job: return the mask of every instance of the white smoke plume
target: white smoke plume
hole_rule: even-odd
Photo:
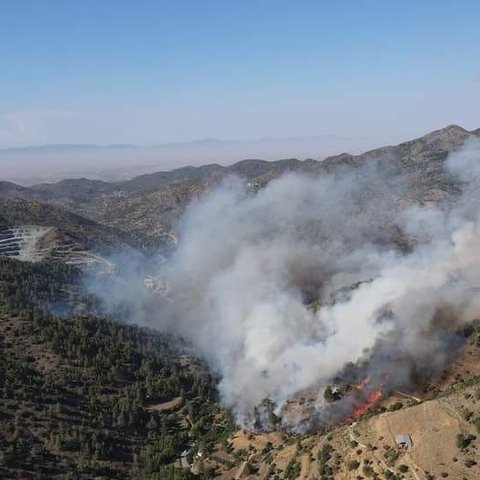
[[[412,191],[388,160],[317,177],[290,174],[272,181],[262,190],[253,194],[235,179],[191,206],[179,223],[180,240],[177,252],[156,274],[169,285],[168,294],[159,303],[158,315],[150,323],[163,330],[181,335],[189,341],[220,377],[219,390],[223,403],[234,411],[240,424],[251,425],[253,410],[267,398],[277,405],[277,412],[296,394],[311,389],[319,393],[315,416],[309,420],[310,426],[323,421],[323,388],[350,362],[367,361],[370,372],[380,378],[386,371],[391,388],[409,384],[414,371],[434,374],[440,371],[455,342],[455,329],[480,313],[480,219],[479,215],[480,147],[479,142],[469,141],[461,151],[450,155],[445,166],[455,185],[462,185],[463,195],[453,195],[438,208],[416,204],[406,210],[400,206]]]

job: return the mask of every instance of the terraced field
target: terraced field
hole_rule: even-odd
[[[83,249],[75,242],[66,238],[62,238],[55,227],[42,226],[38,225],[26,225],[13,227],[5,225],[0,225],[0,256],[17,258],[17,260],[29,262],[39,262],[45,260],[59,262],[77,266],[84,269],[94,269],[98,273],[113,273],[115,266],[111,262],[94,252]]]
[[[49,254],[51,250],[48,246],[41,246],[41,239],[52,229],[49,227],[29,225],[18,227],[10,227],[5,225],[0,227],[0,256],[15,257],[19,260],[26,261],[35,262],[43,260]]]

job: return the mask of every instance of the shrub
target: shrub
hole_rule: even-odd
[[[403,403],[399,401],[396,402],[390,406],[389,410],[392,411],[396,411],[401,409],[402,407],[403,409]]]
[[[346,464],[348,470],[351,471],[358,469],[358,468],[360,465],[360,463],[358,461],[354,460],[349,460],[351,461],[347,462],[347,466]]]
[[[288,463],[284,473],[284,479],[287,480],[293,480],[298,477],[299,474],[301,469],[300,464],[294,457],[293,459],[291,459],[289,463]]]
[[[476,438],[475,436],[470,434],[468,435],[458,434],[456,444],[459,449],[464,449],[468,447]]]

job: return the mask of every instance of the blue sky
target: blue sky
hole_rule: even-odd
[[[233,139],[278,138],[335,134],[353,137],[403,138],[456,122],[468,128],[480,128],[480,1],[423,1],[223,0],[158,1],[142,0],[0,0],[0,147],[52,143],[121,143],[152,144],[208,138]]]

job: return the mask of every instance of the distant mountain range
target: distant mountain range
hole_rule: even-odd
[[[0,155],[35,153],[78,152],[79,151],[103,150],[114,149],[135,149],[139,148],[138,146],[126,144],[99,145],[91,144],[48,144],[46,145],[4,148],[0,149]]]
[[[253,140],[231,140],[205,139],[148,146],[139,146],[123,144],[107,145],[46,145],[0,149],[0,165],[2,179],[25,185],[46,182],[50,183],[64,179],[82,177],[112,181],[118,181],[130,179],[137,175],[176,168],[188,165],[199,165],[213,163],[228,165],[245,158],[261,158],[267,160],[290,157],[323,159],[324,157],[344,151],[361,152],[390,139],[356,138],[349,138],[336,135],[323,135],[294,138],[264,138]]]
[[[105,251],[120,245],[147,251],[153,248],[169,249],[173,247],[172,241],[176,238],[175,222],[190,202],[221,183],[226,177],[234,175],[243,179],[247,188],[259,189],[271,180],[289,171],[307,174],[320,175],[342,168],[350,169],[363,164],[370,159],[378,160],[408,186],[408,198],[402,199],[402,205],[414,203],[437,202],[454,193],[454,189],[443,167],[444,162],[449,153],[461,147],[468,138],[480,136],[480,129],[468,131],[458,126],[452,125],[416,139],[393,146],[382,147],[359,155],[342,154],[327,158],[323,161],[311,160],[285,159],[271,162],[257,159],[246,159],[229,166],[214,164],[187,167],[141,175],[130,180],[111,182],[81,178],[63,180],[56,183],[46,183],[25,187],[9,182],[0,182],[0,223],[10,228],[24,224],[54,227],[82,250]],[[372,194],[377,196],[380,204],[389,200],[390,190],[378,186]]]
[[[304,137],[288,137],[284,138],[268,137],[260,138],[252,140],[236,140],[209,138],[205,138],[188,141],[178,142],[171,142],[146,146],[142,146],[130,144],[109,144],[105,145],[95,144],[51,144],[39,145],[19,146],[4,148],[0,148],[0,155],[16,153],[18,154],[29,153],[42,153],[71,152],[89,150],[121,150],[126,149],[130,150],[137,149],[157,149],[166,148],[173,149],[191,146],[235,145],[256,144],[299,142],[318,142],[342,144],[346,146],[353,141],[350,138],[331,134],[333,135],[306,136]]]

